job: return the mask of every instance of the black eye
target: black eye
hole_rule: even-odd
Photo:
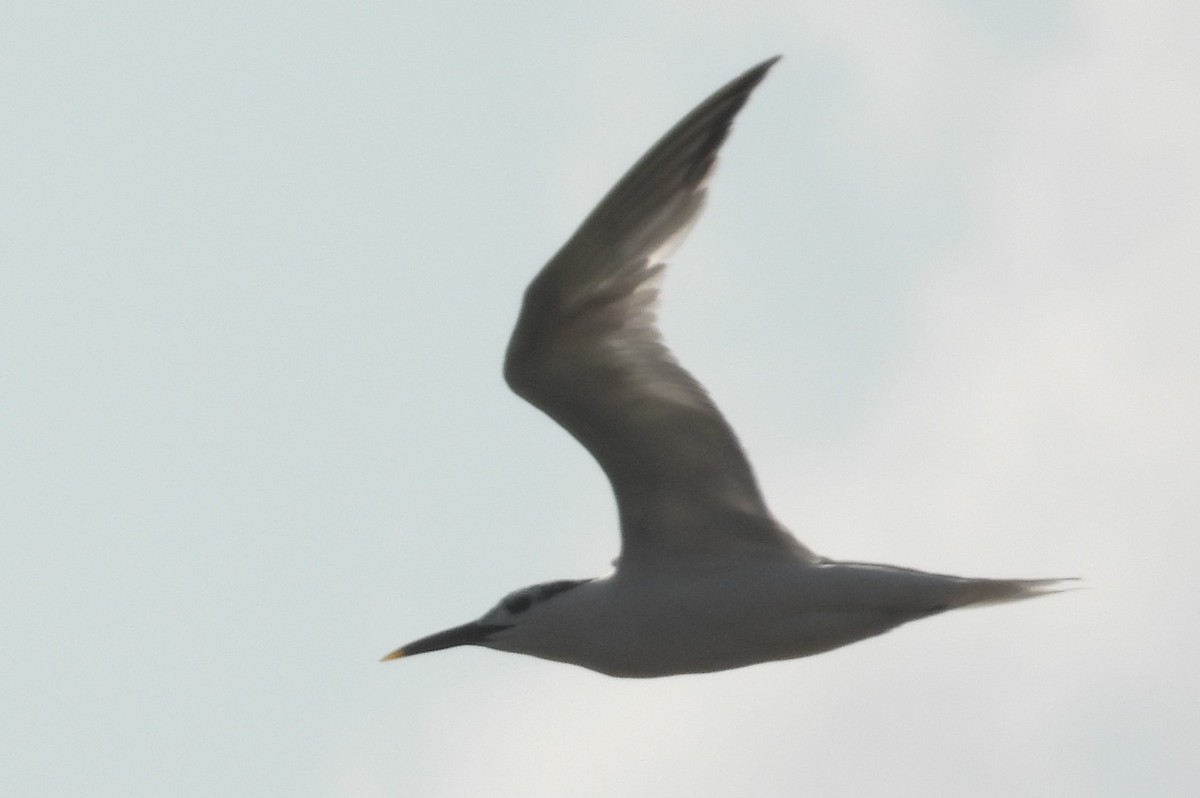
[[[528,594],[523,593],[518,595],[511,597],[503,602],[503,606],[505,610],[512,614],[519,614],[527,610],[532,605],[532,599]]]

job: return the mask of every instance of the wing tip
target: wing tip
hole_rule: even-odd
[[[730,131],[734,120],[739,114],[753,92],[783,55],[779,54],[767,59],[752,67],[717,91],[698,107],[686,120],[714,113],[717,117],[713,122],[712,139],[709,143],[709,151],[713,156],[723,144]],[[682,122],[678,128],[684,127]]]
[[[750,70],[752,72],[761,70],[764,74],[768,71],[785,56],[781,53],[772,56],[764,60]]]
[[[738,86],[747,94],[761,82],[775,65],[783,58],[783,54],[777,54],[762,61],[749,69],[740,76],[732,81],[731,87]]]

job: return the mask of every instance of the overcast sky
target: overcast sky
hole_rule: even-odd
[[[16,796],[312,796],[931,796],[1194,796],[1200,788],[1196,561],[1200,494],[1200,6],[1189,2],[808,2],[420,3],[6,3],[0,34],[0,673],[0,794]],[[499,364],[524,286],[611,183],[684,112],[734,75],[777,52],[785,56],[737,120],[703,218],[668,272],[662,321],[668,339],[740,431],[775,513],[819,554],[977,576],[1087,577],[1089,589],[1027,603],[949,614],[823,656],[711,675],[624,682],[559,664],[469,647],[380,665],[379,656],[421,635],[477,617],[513,587],[604,572],[619,545],[607,484],[581,447],[503,386]]]

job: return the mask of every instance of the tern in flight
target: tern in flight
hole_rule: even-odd
[[[696,107],[651,148],[610,191],[529,285],[507,352],[504,373],[512,389],[571,433],[596,459],[610,481],[619,510],[621,550],[612,573],[593,579],[555,581],[515,590],[477,620],[417,640],[385,656],[386,661],[466,644],[574,664],[616,677],[648,677],[716,671],[816,654],[883,633],[904,623],[957,608],[1017,600],[1062,590],[1064,580],[966,578],[880,564],[837,561],[814,554],[774,519],[761,494],[750,465],[734,433],[701,385],[676,361],[661,339],[654,317],[665,261],[699,216],[719,150],[738,112],[778,58],[772,58],[742,74]]]

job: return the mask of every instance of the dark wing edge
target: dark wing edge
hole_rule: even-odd
[[[529,286],[507,353],[504,374],[512,390],[558,422],[588,449],[608,476],[618,502],[623,536],[622,560],[639,549],[687,549],[713,542],[796,548],[800,544],[772,520],[736,436],[700,384],[678,364],[663,343],[654,320],[664,259],[683,238],[703,207],[708,179],[736,115],[779,56],[753,67],[709,97],[664,135],[616,184]]]
[[[610,190],[528,288],[527,294],[549,290],[566,294],[557,298],[568,303],[572,300],[571,287],[585,294],[602,271],[610,271],[617,260],[633,270],[662,262],[684,238],[704,205],[706,183],[716,164],[718,152],[728,136],[734,120],[754,90],[781,56],[774,56],[740,75],[705,100],[659,139]]]

